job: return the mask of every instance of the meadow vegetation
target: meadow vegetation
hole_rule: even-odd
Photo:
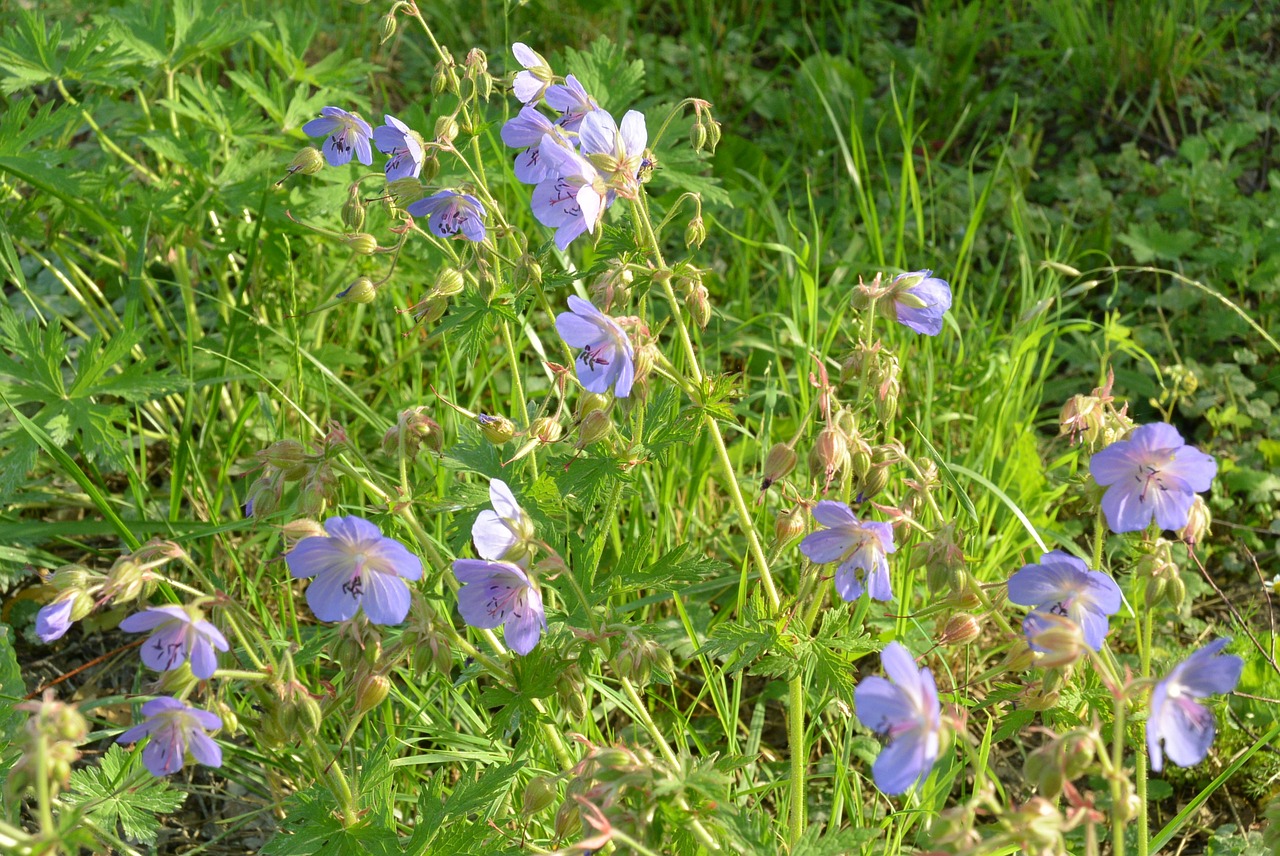
[[[1201,0],[861,2],[342,3],[150,2],[11,4],[0,11],[0,344],[0,768],[5,774],[0,851],[18,853],[964,853],[1280,853],[1280,684],[1274,604],[1280,593],[1280,211],[1278,6]]]

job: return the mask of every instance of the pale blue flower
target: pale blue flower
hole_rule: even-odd
[[[430,231],[439,237],[448,238],[461,233],[466,239],[478,243],[484,241],[486,234],[485,218],[486,210],[476,197],[451,190],[442,190],[429,197],[417,201],[407,206],[408,213],[415,217],[427,217]]]
[[[422,578],[422,561],[397,540],[383,536],[377,526],[359,517],[329,517],[324,524],[328,536],[313,536],[302,539],[285,557],[292,576],[296,578],[316,577],[306,590],[307,601],[316,617],[323,621],[345,621],[362,609],[370,621],[376,624],[393,625],[403,622],[409,610],[411,598],[405,579],[416,580]]]
[[[357,114],[334,107],[326,106],[321,111],[322,117],[307,122],[302,129],[307,136],[328,135],[322,146],[323,153],[330,166],[341,166],[350,162],[353,152],[363,165],[372,165],[372,152],[370,141],[373,133],[368,123]]]
[[[215,713],[188,706],[184,702],[168,697],[159,697],[145,703],[140,711],[148,720],[128,730],[119,736],[115,742],[124,744],[137,742],[150,734],[150,740],[142,752],[143,763],[152,774],[158,777],[171,774],[183,768],[188,751],[198,763],[212,767],[221,767],[222,755],[220,747],[206,732],[218,729],[223,723]]]
[[[1038,564],[1028,564],[1012,575],[1007,586],[1009,600],[1016,604],[1035,607],[1033,612],[1047,612],[1067,617],[1080,627],[1085,641],[1096,651],[1100,649],[1109,628],[1108,616],[1119,611],[1122,600],[1120,588],[1112,578],[1103,572],[1089,570],[1083,561],[1062,551],[1055,550],[1044,554]]]
[[[1146,734],[1152,771],[1162,771],[1165,753],[1175,765],[1186,767],[1199,763],[1206,756],[1216,734],[1216,725],[1212,712],[1198,701],[1210,695],[1227,693],[1234,690],[1241,676],[1244,664],[1242,658],[1232,655],[1219,655],[1231,639],[1220,638],[1191,655],[1155,685],[1152,693],[1146,727]]]
[[[873,764],[873,778],[878,788],[887,795],[901,794],[928,777],[939,755],[941,742],[941,707],[930,669],[917,667],[910,653],[898,642],[890,642],[881,653],[882,665],[890,680],[876,676],[865,677],[855,688],[855,709],[859,722],[889,742]]]
[[[618,398],[628,398],[634,381],[635,355],[630,338],[614,319],[598,310],[592,303],[572,294],[567,300],[571,311],[556,316],[556,328],[568,346],[579,351],[575,364],[578,378],[584,389],[594,393],[605,393],[611,386]]]
[[[125,618],[119,625],[120,629],[130,633],[153,631],[140,650],[141,658],[147,667],[160,671],[173,670],[189,660],[192,674],[199,679],[211,678],[217,667],[215,650],[226,651],[230,649],[225,638],[217,628],[208,621],[195,617],[185,608],[174,604],[150,608]]]
[[[1137,427],[1128,439],[1115,442],[1093,455],[1089,465],[1092,476],[1099,485],[1108,488],[1102,499],[1102,508],[1112,532],[1121,533],[1145,529],[1153,519],[1162,530],[1176,530],[1186,526],[1196,493],[1208,490],[1217,471],[1216,459],[1187,444],[1173,426],[1162,422]]]
[[[386,179],[392,181],[407,177],[418,178],[424,162],[424,150],[420,136],[401,121],[387,113],[384,118],[385,124],[373,130],[372,138],[379,151],[390,156],[385,168]]]
[[[463,584],[458,593],[459,611],[466,623],[480,629],[493,629],[503,625],[506,644],[519,655],[526,655],[535,647],[547,626],[541,596],[524,569],[511,562],[470,559],[458,559],[453,564],[454,575]]]
[[[847,504],[835,501],[824,500],[817,503],[812,512],[815,519],[827,528],[808,534],[800,545],[801,552],[815,564],[838,563],[834,581],[836,590],[843,600],[852,601],[860,597],[865,587],[872,599],[889,602],[893,597],[886,555],[896,551],[891,524],[872,521],[860,521]]]

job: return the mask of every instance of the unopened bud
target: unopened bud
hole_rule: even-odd
[[[1198,544],[1211,533],[1211,526],[1212,518],[1211,513],[1203,497],[1196,495],[1189,510],[1187,524],[1178,531],[1179,538],[1186,543],[1193,545]]]
[[[390,690],[390,681],[386,676],[379,674],[369,674],[360,680],[357,687],[355,697],[355,714],[360,716],[379,706],[388,697]]]
[[[939,645],[950,645],[967,644],[977,639],[980,634],[981,629],[975,617],[968,614],[963,613],[952,616],[947,622],[938,638]]]
[[[375,236],[366,232],[357,232],[344,236],[343,240],[345,244],[358,254],[367,255],[375,253],[379,248],[377,240]]]
[[[829,480],[836,474],[849,465],[849,455],[848,444],[845,434],[834,426],[827,426],[820,431],[810,452],[809,465],[811,472],[815,477],[824,477]]]
[[[1038,612],[1029,613],[1024,623],[1030,646],[1040,654],[1037,664],[1046,669],[1061,668],[1072,664],[1085,655],[1087,648],[1080,626],[1068,617],[1052,613]]]
[[[611,401],[607,395],[587,392],[579,398],[575,414],[575,421],[579,423],[586,419],[589,414],[596,411],[608,411]]]
[[[691,145],[695,152],[700,152],[707,145],[708,133],[700,118],[695,120],[691,128],[690,139]]]
[[[701,216],[696,216],[689,222],[684,235],[686,246],[690,248],[701,247],[705,241],[707,236],[707,230],[704,222]]]
[[[345,302],[359,304],[367,304],[373,302],[377,295],[377,288],[368,277],[360,277],[345,289],[337,294],[337,298]]]
[[[452,267],[446,267],[441,269],[437,275],[431,294],[438,297],[450,297],[459,294],[463,289],[465,280],[461,271]]]
[[[323,721],[323,713],[320,705],[317,700],[304,690],[298,690],[290,701],[289,710],[295,720],[305,731],[307,735],[316,735],[320,733]]]
[[[87,586],[92,576],[91,572],[81,564],[70,564],[59,567],[53,574],[49,582],[57,590],[61,592],[73,589],[82,589]]]
[[[157,694],[178,697],[184,697],[191,692],[198,682],[191,670],[188,662],[182,662],[178,667],[161,673],[154,683],[153,686]]]
[[[765,460],[761,490],[766,490],[772,485],[792,472],[798,461],[798,455],[790,445],[782,442],[775,444],[770,450]]]
[[[556,841],[560,841],[576,833],[581,826],[580,810],[577,803],[572,800],[565,800],[556,813],[553,827]]]
[[[579,450],[603,439],[611,433],[613,427],[612,421],[606,411],[600,410],[592,410],[580,422],[578,428],[579,438],[576,445]]]
[[[363,228],[366,218],[366,206],[359,194],[358,189],[353,187],[341,209],[341,220],[349,233],[359,233]]]
[[[437,121],[434,129],[435,137],[440,140],[451,143],[457,138],[460,132],[460,128],[456,119],[451,116],[442,116]]]
[[[285,439],[275,442],[256,454],[257,458],[266,464],[275,467],[281,471],[286,481],[295,481],[303,477],[307,470],[307,454],[305,449],[299,441]]]
[[[327,533],[322,524],[315,520],[306,518],[301,518],[290,521],[281,527],[281,533],[287,544],[294,544],[307,537],[327,537]]]
[[[858,480],[856,486],[857,493],[863,501],[871,499],[878,495],[887,485],[889,477],[889,470],[887,466],[874,466],[864,478]]]
[[[393,13],[389,13],[380,20],[379,30],[380,44],[384,44],[393,37],[397,29],[397,16]]]
[[[801,506],[795,506],[790,508],[779,511],[775,520],[775,547],[781,547],[804,534],[807,529],[807,513]]]
[[[503,445],[514,437],[516,429],[514,424],[508,419],[502,416],[495,416],[480,414],[477,418],[477,422],[484,437],[491,443],[495,445]]]
[[[516,282],[520,287],[535,286],[542,282],[542,268],[536,257],[526,253],[518,259],[516,270]]]
[[[288,171],[288,175],[299,173],[306,175],[314,175],[323,169],[325,162],[323,155],[318,149],[309,146],[300,150],[291,162]]]
[[[449,299],[445,297],[435,296],[427,296],[416,304],[413,309],[415,321],[425,324],[433,324],[441,318],[448,311]]]
[[[406,176],[388,183],[387,191],[398,208],[404,208],[424,197],[424,189],[420,179],[410,176]]]
[[[548,444],[558,442],[563,434],[563,426],[556,419],[549,417],[539,417],[533,421],[529,433],[543,443]]]
[[[720,123],[714,120],[709,120],[706,126],[707,138],[707,147],[711,153],[714,153],[721,139],[722,132]]]
[[[549,776],[536,776],[529,781],[524,790],[522,798],[522,812],[526,817],[540,812],[551,805],[557,796],[555,781]]]
[[[699,283],[693,286],[686,296],[686,306],[694,323],[701,329],[705,329],[711,317],[711,308],[708,291],[705,286]]]

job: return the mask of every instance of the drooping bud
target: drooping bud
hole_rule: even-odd
[[[381,18],[379,26],[379,32],[380,44],[384,44],[393,37],[397,29],[397,16],[393,13],[389,13]]]
[[[780,548],[803,534],[807,531],[807,514],[801,506],[795,506],[790,508],[779,511],[775,520],[774,532],[775,536],[774,546]]]
[[[572,662],[563,668],[556,683],[557,697],[561,707],[566,711],[573,720],[581,720],[585,718],[588,712],[585,693],[585,678],[580,667],[577,662]]]
[[[345,289],[338,293],[337,297],[345,302],[359,304],[367,304],[373,302],[377,295],[377,289],[368,277],[360,277]]]
[[[287,544],[292,545],[308,537],[328,537],[327,533],[322,524],[315,520],[306,518],[299,518],[284,524],[281,528],[281,534]]]
[[[563,433],[563,427],[560,422],[553,418],[544,416],[534,420],[530,428],[530,434],[545,444],[551,444],[559,441]]]
[[[516,283],[520,288],[539,285],[542,281],[542,268],[536,257],[528,253],[523,253],[517,263],[516,270]]]
[[[275,467],[281,471],[286,481],[295,481],[301,478],[306,474],[308,465],[308,456],[305,449],[301,443],[295,440],[286,439],[275,442],[257,453],[256,457],[265,464]]]
[[[298,151],[287,170],[287,175],[291,176],[295,174],[313,175],[321,171],[325,164],[324,157],[318,149],[308,146]]]
[[[982,629],[973,615],[961,613],[951,617],[946,624],[938,637],[938,644],[946,646],[964,644],[968,644],[977,639]]]
[[[705,330],[711,316],[711,307],[707,288],[699,282],[690,288],[687,294],[685,303],[691,318],[699,328]]]
[[[880,493],[887,485],[890,473],[888,466],[884,465],[873,466],[864,478],[858,480],[856,486],[857,493],[864,501],[872,499]]]
[[[397,207],[402,209],[424,197],[424,189],[420,180],[412,176],[405,176],[388,183],[386,189]]]
[[[1029,614],[1024,625],[1027,629],[1029,643],[1039,654],[1037,664],[1046,669],[1062,668],[1073,664],[1087,653],[1087,646],[1080,626],[1068,617],[1046,612],[1034,612]]]
[[[424,157],[422,168],[419,174],[419,179],[425,183],[429,183],[433,181],[438,174],[440,168],[438,155],[435,149],[430,149]]]
[[[507,417],[481,414],[477,418],[477,422],[484,437],[491,443],[495,445],[503,445],[514,437],[516,430],[515,426]]]
[[[694,122],[691,128],[690,137],[690,143],[695,152],[701,152],[707,143],[708,135],[707,129],[699,116]]]
[[[607,437],[613,429],[613,424],[606,410],[592,410],[580,422],[578,428],[579,438],[575,446],[580,450]]]
[[[377,240],[375,236],[366,232],[356,232],[344,236],[343,242],[355,252],[358,254],[367,255],[372,254],[378,251],[379,247]]]
[[[451,267],[444,267],[438,273],[431,294],[438,297],[452,297],[462,292],[465,282],[464,275],[458,269]]]
[[[764,466],[761,490],[766,490],[772,485],[792,472],[798,461],[798,455],[790,444],[778,442],[771,448],[766,458]]]
[[[527,817],[540,812],[551,805],[554,801],[557,795],[555,780],[548,776],[534,776],[525,787],[522,798],[522,814]]]
[[[817,478],[824,478],[828,484],[834,476],[849,466],[849,453],[846,435],[835,426],[827,426],[820,431],[810,452],[809,463],[811,474]]]
[[[714,153],[721,139],[722,131],[720,123],[714,120],[709,120],[706,125],[707,139],[707,147],[710,152]]]
[[[590,393],[585,393],[579,398],[575,414],[575,421],[580,423],[585,420],[590,413],[597,411],[607,411],[611,403],[610,398],[604,394]]]
[[[246,496],[245,510],[246,516],[258,518],[269,516],[278,509],[283,489],[283,475],[279,471],[273,470],[255,479],[249,488]]]
[[[351,233],[360,233],[365,223],[366,217],[366,206],[359,193],[358,187],[353,186],[350,190],[341,210],[341,219],[347,231]]]
[[[71,564],[62,566],[55,570],[48,582],[59,592],[74,589],[84,589],[96,575],[83,565],[77,564]]]
[[[360,716],[379,706],[388,697],[390,690],[390,681],[385,675],[377,674],[368,674],[361,679],[357,686],[355,696],[355,714]]]
[[[426,324],[432,324],[441,319],[449,307],[449,298],[429,295],[418,302],[413,308],[413,315],[416,322]]]
[[[960,591],[965,588],[965,562],[962,546],[965,536],[952,524],[947,524],[934,532],[928,540],[917,546],[913,552],[914,565],[925,567],[927,585],[931,593],[936,594]]]
[[[694,217],[689,223],[685,231],[685,239],[686,247],[691,248],[700,248],[706,240],[707,234],[707,230],[703,219],[700,215]]]
[[[1179,538],[1184,542],[1191,545],[1198,544],[1211,533],[1212,514],[1202,496],[1196,495],[1189,511],[1187,524],[1178,531]]]
[[[456,119],[452,116],[441,116],[435,124],[434,133],[436,138],[444,142],[451,143],[457,138],[460,132],[460,128]]]

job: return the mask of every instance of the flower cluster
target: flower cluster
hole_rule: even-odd
[[[566,76],[564,84],[553,84],[554,77],[544,58],[519,42],[512,49],[525,71],[516,74],[513,90],[523,106],[517,116],[505,123],[500,133],[505,144],[520,150],[513,167],[518,180],[535,186],[532,196],[532,211],[541,224],[556,230],[555,243],[562,251],[581,234],[594,231],[605,210],[621,195],[632,199],[652,162],[646,151],[648,139],[645,118],[639,111],[627,111],[620,124],[604,110],[573,75]],[[556,113],[554,119],[536,109],[539,100]]]

